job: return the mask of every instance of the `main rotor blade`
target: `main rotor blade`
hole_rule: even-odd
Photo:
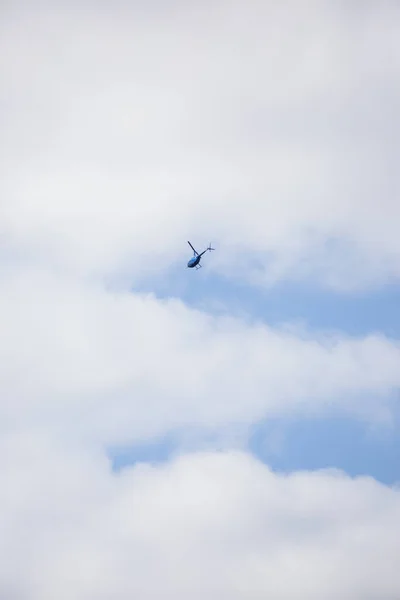
[[[198,256],[198,253],[195,249],[190,242],[189,240],[188,243],[194,252],[196,256],[197,254]]]

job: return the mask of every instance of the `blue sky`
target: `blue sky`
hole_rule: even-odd
[[[319,418],[278,419],[270,419],[253,427],[249,437],[248,450],[275,470],[285,472],[331,468],[336,468],[344,471],[351,476],[368,475],[388,485],[398,483],[400,476],[400,450],[399,419],[397,418],[396,429],[383,428],[376,430],[361,422],[342,417]],[[138,462],[158,463],[167,461],[179,452],[179,438],[172,433],[162,439],[125,448],[115,448],[110,451],[114,469],[119,470]]]
[[[206,307],[214,312],[219,310],[234,314],[244,314],[249,320],[261,320],[273,325],[296,321],[305,322],[311,329],[332,330],[339,330],[351,336],[360,336],[377,332],[396,339],[400,337],[400,314],[398,308],[400,304],[400,287],[397,283],[389,284],[369,290],[362,290],[357,293],[342,293],[333,291],[317,283],[312,284],[302,283],[282,282],[265,289],[250,286],[246,283],[233,281],[206,271],[207,264],[205,260],[203,270],[198,272],[184,271],[183,275],[179,266],[142,290],[154,293],[160,298],[177,297],[189,305],[198,308]],[[207,261],[212,261],[213,256],[207,256]]]

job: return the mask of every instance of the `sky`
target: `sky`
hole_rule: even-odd
[[[166,599],[265,600],[398,600],[400,595],[400,325],[399,78],[400,74],[399,5],[396,1],[205,1],[25,2],[1,2],[0,37],[1,114],[0,257],[0,600],[143,600]],[[192,253],[188,240],[201,252],[211,242],[216,251],[204,254],[200,271],[185,268]]]

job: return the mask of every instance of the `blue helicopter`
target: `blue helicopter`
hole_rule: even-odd
[[[202,255],[209,251],[215,250],[215,249],[211,247],[211,244],[202,252],[199,254],[195,249],[190,242],[189,240],[188,243],[192,249],[194,253],[194,256],[188,261],[187,266],[189,268],[196,268],[196,270],[202,267],[202,266],[200,262]]]

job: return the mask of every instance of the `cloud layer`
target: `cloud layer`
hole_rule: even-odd
[[[2,524],[4,550],[1,557],[1,597],[49,600],[56,595],[60,600],[117,599],[183,598],[242,599],[258,600],[269,596],[281,599],[375,599],[395,600],[400,593],[397,559],[399,552],[400,494],[367,478],[354,480],[334,472],[280,476],[242,453],[201,454],[187,455],[164,467],[140,465],[117,476],[110,473],[107,465],[95,455],[77,455],[45,440],[22,438],[2,443],[2,457],[7,451],[9,458],[1,470],[1,487],[8,490],[0,503],[0,514],[8,517]],[[23,502],[24,496],[29,496],[29,503]]]
[[[398,343],[376,335],[355,339],[338,334],[317,336],[304,330],[293,328],[276,329],[263,324],[248,325],[243,321],[225,316],[211,316],[186,307],[178,300],[161,301],[151,296],[107,291],[100,286],[41,272],[24,270],[0,282],[0,312],[2,324],[1,366],[4,396],[9,400],[3,406],[3,428],[16,423],[36,425],[45,422],[64,429],[69,428],[103,442],[132,441],[182,426],[216,427],[231,423],[247,425],[272,414],[329,412],[331,408],[375,418],[389,418],[392,394],[400,385],[400,348]]]
[[[217,239],[221,248],[215,268],[262,284],[286,277],[318,279],[343,290],[377,284],[399,276],[399,194],[396,156],[400,147],[397,118],[400,47],[396,26],[399,6],[388,2],[384,6],[311,2],[306,9],[296,2],[273,3],[253,1],[205,4],[177,3],[139,7],[118,2],[114,9],[66,6],[29,9],[10,8],[1,35],[2,75],[6,90],[3,146],[7,174],[3,181],[2,231],[15,255],[23,253],[83,272],[110,273],[122,269],[138,276],[152,268],[157,272],[179,258],[188,232],[200,244]]]
[[[354,339],[342,332],[318,333],[296,326],[278,327],[191,309],[179,299],[177,265],[184,271],[188,238],[200,247],[212,240],[218,249],[206,266],[215,275],[263,286],[287,279],[317,282],[348,292],[398,279],[400,259],[397,159],[400,52],[397,3],[315,2],[117,2],[112,3],[3,3],[0,24],[0,73],[2,84],[0,220],[0,598],[6,600],[114,600],[167,598],[275,600],[398,600],[399,594],[400,492],[368,478],[353,480],[338,472],[276,474],[244,452],[182,453],[164,466],[138,465],[115,474],[106,458],[108,447],[160,438],[171,431],[189,438],[204,430],[225,438],[269,416],[342,413],[374,422],[391,419],[394,393],[400,386],[400,342],[377,333]],[[168,301],[136,291],[172,274]]]

